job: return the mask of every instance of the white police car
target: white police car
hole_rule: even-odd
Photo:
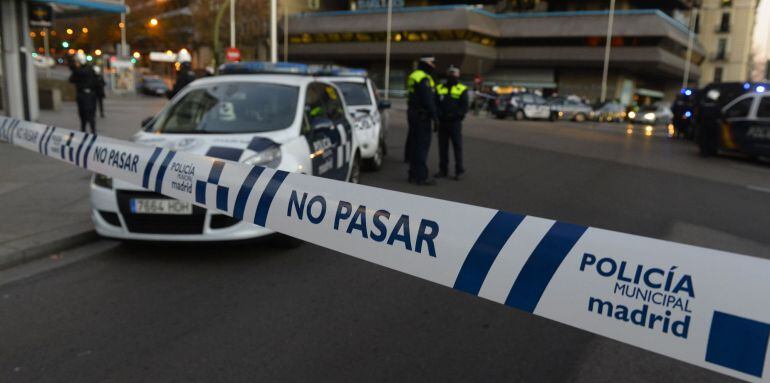
[[[146,121],[142,130],[134,136],[134,141],[222,159],[358,183],[361,155],[352,127],[352,122],[338,88],[330,82],[309,74],[307,67],[301,64],[238,63],[222,66],[223,75],[200,79],[190,84],[174,97],[158,115]],[[216,241],[254,238],[272,234],[269,230],[210,211],[187,202],[177,201],[128,183],[98,175],[93,178],[91,189],[92,219],[99,234],[110,238],[158,241]]]
[[[329,81],[338,86],[342,92],[349,113],[353,119],[354,127],[354,134],[358,141],[362,159],[366,169],[371,170],[377,170],[381,169],[387,150],[386,143],[387,127],[383,111],[391,106],[388,100],[378,100],[374,84],[366,75],[366,71],[360,70],[348,70],[344,68],[329,68],[328,74],[334,75],[320,78]]]

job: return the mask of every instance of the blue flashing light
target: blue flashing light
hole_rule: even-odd
[[[686,118],[690,118],[692,116],[692,112],[688,110],[686,112],[685,110],[684,117]]]
[[[686,89],[684,93],[687,97],[688,96],[692,95],[692,90],[690,89]]]
[[[756,88],[756,92],[759,93],[764,93],[766,89],[766,87],[762,85],[758,85]]]
[[[309,74],[307,65],[299,63],[280,62],[276,63],[255,61],[253,62],[245,62],[227,63],[220,66],[220,73],[225,74],[267,74],[271,73],[278,74]]]
[[[246,62],[227,63],[220,66],[219,70],[221,74],[292,74],[314,76],[367,76],[367,71],[363,69],[348,68],[344,67],[328,65],[309,65],[300,63],[282,62],[273,63],[258,61]]]
[[[750,89],[751,85],[751,84],[747,82],[743,84],[743,89],[746,90]]]

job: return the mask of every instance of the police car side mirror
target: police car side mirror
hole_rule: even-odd
[[[390,109],[392,104],[391,104],[390,100],[380,100],[378,103],[378,109],[381,110]]]

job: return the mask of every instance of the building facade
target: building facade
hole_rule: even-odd
[[[751,55],[753,31],[758,0],[703,0],[697,19],[697,29],[699,38],[707,53],[707,57],[701,66],[702,75],[700,79],[700,86],[713,82],[740,82],[749,80],[753,63]]]
[[[393,16],[391,89],[403,89],[406,77],[418,55],[429,54],[436,56],[443,67],[453,64],[461,67],[467,79],[479,74],[487,83],[525,87],[552,92],[577,94],[592,99],[599,98],[609,12],[605,1],[512,1],[488,2],[484,5],[458,4],[448,5],[444,2],[413,1],[399,1]],[[689,37],[687,22],[692,5],[689,1],[619,1],[614,22],[608,90],[609,98],[631,103],[640,98],[672,99],[681,86]],[[350,2],[348,9],[311,11],[293,15],[288,26],[290,60],[349,65],[368,69],[377,82],[382,85],[386,32],[386,10],[380,6],[385,1]],[[690,77],[696,81],[700,76],[699,64],[705,59],[705,51],[696,41],[693,51]]]

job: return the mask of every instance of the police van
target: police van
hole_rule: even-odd
[[[379,100],[375,85],[367,76],[367,72],[363,70],[333,67],[322,67],[316,71],[326,75],[319,78],[332,83],[340,89],[344,100],[354,124],[354,134],[357,139],[364,167],[368,170],[381,170],[387,151],[386,143],[387,127],[384,110],[390,108],[391,104],[386,100]]]
[[[339,88],[327,79],[316,76],[304,64],[250,62],[227,64],[220,69],[221,75],[196,80],[171,99],[158,115],[146,120],[141,131],[134,136],[135,142],[203,155],[220,159],[357,183],[359,179],[362,158],[360,149],[352,128],[353,122]],[[185,202],[174,200],[134,185],[96,174],[91,185],[92,220],[98,233],[104,237],[132,240],[169,241],[218,241],[257,238],[274,232]]]
[[[718,137],[713,140],[717,143],[716,149],[743,153],[753,157],[770,156],[770,93],[765,85],[757,85],[753,91],[738,97],[726,105],[721,112],[721,117],[718,121],[718,126],[714,134]]]

